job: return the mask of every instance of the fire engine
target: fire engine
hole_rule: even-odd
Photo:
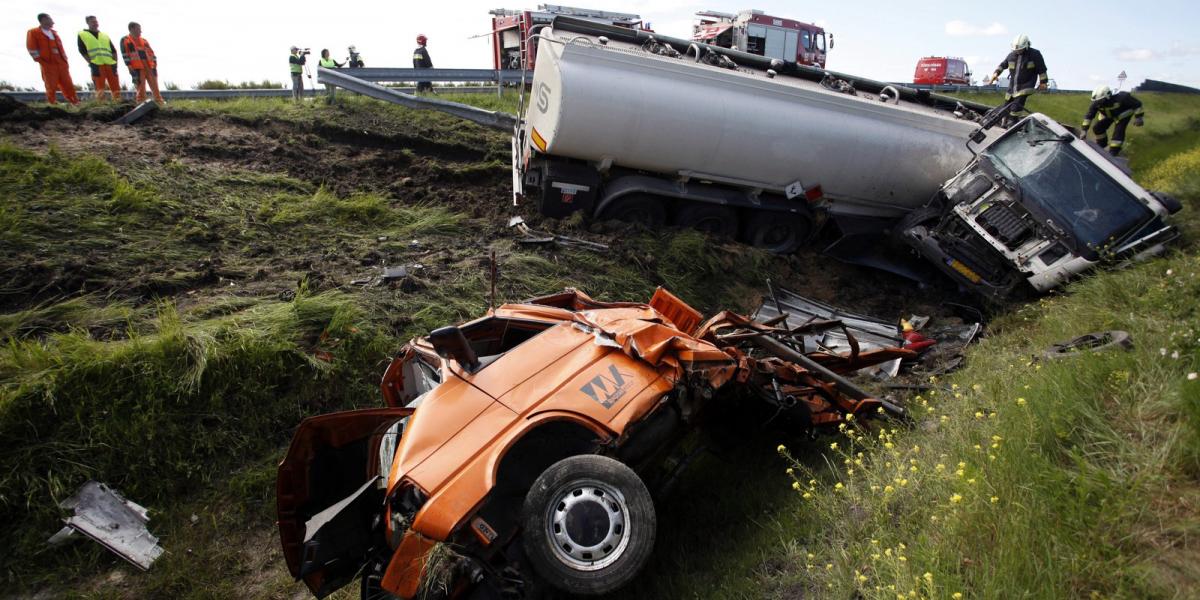
[[[693,28],[692,40],[720,47],[735,49],[769,58],[775,58],[821,68],[825,68],[827,51],[833,44],[831,35],[827,45],[825,29],[816,25],[767,15],[760,10],[744,10],[736,14],[706,11],[696,13],[697,21]]]
[[[913,80],[913,84],[930,85],[937,85],[956,84],[969,85],[971,76],[968,65],[962,58],[952,57],[926,57],[920,59],[917,64]]]
[[[500,70],[533,69],[537,53],[537,37],[531,37],[541,28],[550,24],[555,16],[564,15],[604,24],[638,30],[649,31],[648,24],[644,23],[639,15],[556,5],[542,4],[535,10],[496,9],[488,12],[492,15],[492,39],[494,68]]]

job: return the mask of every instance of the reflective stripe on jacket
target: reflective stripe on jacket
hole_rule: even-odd
[[[120,44],[125,64],[131,69],[154,69],[157,65],[155,54],[148,42],[144,37],[134,38],[128,35],[121,39]]]
[[[1028,48],[1021,50],[1013,50],[998,66],[993,75],[998,78],[1006,69],[1010,72],[1010,81],[1008,91],[1009,96],[1020,96],[1034,93],[1037,86],[1048,82],[1047,69],[1040,51],[1033,48]]]
[[[98,65],[116,65],[115,57],[112,51],[112,45],[109,37],[105,32],[100,32],[94,36],[90,30],[82,30],[78,34],[87,51],[87,57],[90,63]]]
[[[1101,114],[1106,118],[1116,121],[1132,117],[1142,118],[1145,112],[1140,101],[1128,92],[1119,92],[1105,99],[1092,102],[1085,115],[1082,127],[1086,130],[1096,115]]]
[[[66,57],[60,36],[53,29],[54,39],[50,39],[41,31],[40,27],[34,27],[27,32],[27,49],[32,59],[40,63],[44,63],[57,59],[66,64]]]

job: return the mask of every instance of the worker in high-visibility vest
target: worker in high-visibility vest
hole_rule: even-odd
[[[339,68],[344,66],[330,57],[330,51],[327,49],[322,49],[319,61],[319,66],[326,69]],[[332,84],[326,83],[325,85],[327,92],[326,99],[326,103],[334,103],[336,87]]]
[[[1122,151],[1127,126],[1132,119],[1138,128],[1144,125],[1144,110],[1141,102],[1128,92],[1114,93],[1106,84],[1096,88],[1091,95],[1092,101],[1084,117],[1081,128],[1080,137],[1085,139],[1093,118],[1099,114],[1104,116],[1094,124],[1093,131],[1096,135],[1096,141],[1101,147],[1106,146],[1110,155],[1117,156]],[[1107,129],[1115,124],[1112,142],[1108,140]]]
[[[150,87],[156,103],[165,104],[160,92],[157,76],[157,62],[156,55],[146,39],[141,36],[142,29],[139,23],[131,22],[128,25],[129,34],[120,40],[121,51],[124,61],[130,72],[132,80],[137,85],[136,98],[137,103],[145,102],[147,83]]]
[[[42,13],[37,16],[39,25],[27,31],[27,49],[32,59],[39,64],[46,91],[47,102],[52,105],[57,103],[56,93],[61,92],[65,99],[75,106],[79,103],[69,72],[69,66],[61,38],[53,28],[54,21],[48,14]]]
[[[434,67],[426,47],[427,43],[427,39],[425,35],[419,34],[416,39],[418,46],[414,51],[412,59],[414,68],[422,68],[426,69]],[[418,81],[416,89],[417,92],[433,92],[432,83],[428,81]]]
[[[1005,70],[1009,70],[1010,78],[1005,100],[1014,106],[1010,114],[1019,119],[1030,114],[1025,109],[1025,104],[1028,97],[1037,91],[1047,89],[1049,80],[1044,60],[1040,51],[1031,47],[1028,35],[1017,35],[1012,44],[1012,50],[991,75],[989,83],[995,83]]]
[[[300,101],[303,95],[303,76],[306,63],[306,56],[310,53],[309,49],[302,50],[294,45],[290,49],[289,66],[292,84],[292,96],[294,101]]]
[[[107,34],[99,31],[98,21],[95,16],[86,16],[85,21],[89,27],[79,32],[77,42],[77,48],[89,65],[94,86],[96,100],[104,100],[106,89],[113,100],[119,100],[121,96],[119,80],[116,65],[117,51],[110,38]]]

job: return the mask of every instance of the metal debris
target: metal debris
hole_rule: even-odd
[[[82,533],[143,570],[148,570],[153,562],[164,552],[158,544],[158,539],[149,532],[146,526],[149,520],[147,509],[126,499],[103,483],[88,481],[73,496],[59,505],[65,509],[73,509],[75,514],[63,522],[67,525],[48,540],[51,545],[63,542],[74,532]]]
[[[539,245],[553,243],[566,247],[576,247],[599,252],[608,251],[609,245],[572,237],[537,231],[530,228],[519,215],[509,219],[508,224],[509,228],[516,228],[524,237],[517,242],[526,245]]]
[[[133,123],[159,109],[158,104],[151,100],[146,100],[125,114],[112,122],[118,124],[128,125]]]

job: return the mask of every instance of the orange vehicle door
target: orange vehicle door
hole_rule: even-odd
[[[294,578],[302,580],[317,597],[324,597],[353,580],[375,544],[387,543],[368,526],[383,507],[384,488],[381,476],[386,474],[412,410],[407,408],[382,408],[350,411],[308,418],[301,423],[278,470],[277,483],[277,522],[287,567]]]

